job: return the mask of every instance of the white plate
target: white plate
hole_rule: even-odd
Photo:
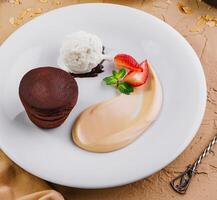
[[[129,183],[148,176],[164,167],[177,157],[191,141],[199,127],[204,113],[206,101],[206,85],[203,70],[197,55],[183,37],[167,24],[148,14],[131,8],[109,4],[83,4],[63,8],[53,11],[35,19],[23,26],[9,37],[0,49],[0,145],[4,152],[15,162],[30,173],[52,182],[73,187],[88,188],[100,188],[116,186]],[[72,143],[70,133],[72,122],[81,110],[94,102],[113,97],[113,89],[102,90],[101,79],[109,73],[109,69],[97,78],[79,80],[79,98],[78,103],[65,123],[59,128],[47,131],[36,127],[27,118],[18,96],[18,90],[19,82],[24,73],[34,67],[50,65],[56,67],[59,48],[62,40],[65,35],[78,30],[82,30],[97,34],[102,39],[104,44],[108,49],[132,54],[140,61],[146,58],[150,60],[160,79],[163,87],[164,99],[162,111],[157,121],[138,139],[126,148],[110,153],[101,154],[91,153],[80,149]]]

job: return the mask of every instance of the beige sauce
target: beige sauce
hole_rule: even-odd
[[[111,99],[91,106],[82,112],[76,121],[73,127],[72,136],[75,143],[80,147],[88,151],[97,152],[108,152],[116,150],[125,147],[131,143],[143,133],[156,118],[160,110],[162,102],[162,91],[161,86],[157,77],[153,70],[149,70],[151,71],[148,82],[146,84],[135,89],[133,93],[129,95],[121,94]]]

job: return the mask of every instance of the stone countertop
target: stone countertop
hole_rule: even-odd
[[[64,195],[66,199],[81,200],[141,200],[145,199],[152,200],[168,200],[172,199],[183,200],[205,200],[217,200],[217,156],[214,155],[217,151],[216,147],[209,156],[205,159],[199,168],[198,173],[193,179],[186,195],[178,195],[170,188],[169,184],[170,180],[186,169],[187,165],[193,162],[216,133],[217,125],[217,34],[217,28],[213,17],[217,15],[217,10],[209,6],[198,0],[187,0],[179,1],[184,4],[177,7],[178,0],[100,0],[96,1],[86,0],[48,0],[48,2],[43,3],[38,0],[20,0],[21,4],[16,0],[10,0],[11,4],[4,0],[0,0],[0,44],[14,31],[25,22],[38,15],[53,9],[63,6],[79,3],[99,2],[120,4],[125,5],[143,10],[156,16],[172,26],[185,37],[196,51],[203,65],[206,77],[208,89],[208,95],[206,113],[198,133],[192,142],[184,152],[173,162],[165,168],[150,177],[128,185],[110,189],[88,190],[69,188],[56,185],[52,185],[55,189],[59,191]],[[18,15],[22,15],[24,10],[28,8],[36,9],[31,18],[29,17],[16,21]]]

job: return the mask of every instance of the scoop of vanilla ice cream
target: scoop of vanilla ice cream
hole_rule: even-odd
[[[84,73],[89,72],[95,67],[103,60],[103,56],[102,52],[103,46],[101,41],[99,37],[93,34],[88,33],[83,31],[79,31],[68,35],[64,41],[60,50],[60,55],[59,59],[58,64],[66,70],[73,73]]]

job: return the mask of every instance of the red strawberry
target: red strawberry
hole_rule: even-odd
[[[132,56],[125,54],[119,54],[115,56],[114,61],[117,68],[123,68],[123,67],[128,69],[132,71],[136,71],[141,72],[142,70],[142,69],[137,62]]]
[[[149,72],[149,65],[147,60],[143,61],[139,66],[144,70],[141,72],[131,71],[125,76],[124,81],[125,82],[129,83],[130,84],[134,87],[137,87],[142,85],[147,81]]]

